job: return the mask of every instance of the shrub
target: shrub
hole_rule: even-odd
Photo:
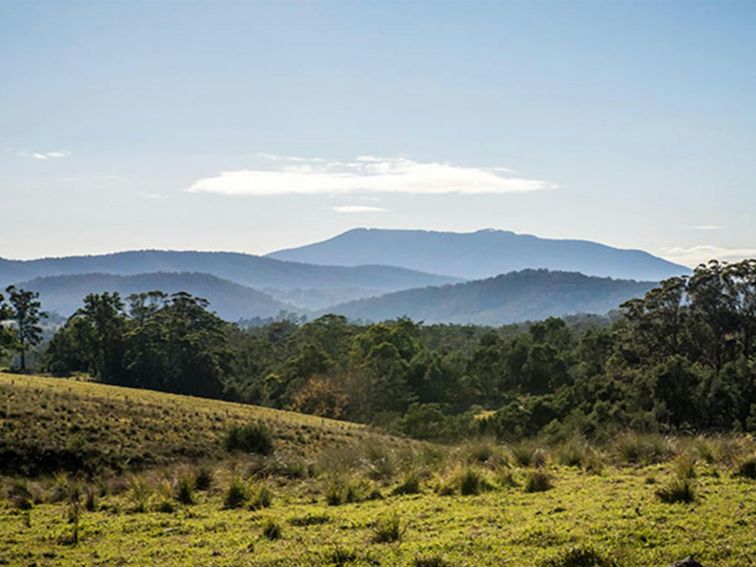
[[[668,459],[671,456],[672,452],[669,442],[659,435],[629,433],[619,436],[615,441],[615,448],[618,455],[622,462],[633,464],[652,464],[661,462]]]
[[[510,449],[513,459],[519,466],[526,467],[534,466],[535,467],[541,467],[546,465],[547,459],[547,453],[543,450],[534,446],[531,442],[525,442],[512,446]]]
[[[485,472],[472,467],[465,467],[456,470],[438,485],[437,491],[442,495],[451,495],[457,493],[464,495],[477,495],[484,491],[493,489],[494,485],[489,481]]]
[[[392,514],[392,515],[377,521],[374,526],[372,540],[375,543],[388,543],[400,540],[403,534],[400,518],[397,514]]]
[[[735,474],[738,476],[754,480],[756,477],[756,456],[753,456],[742,461],[738,466]]]
[[[270,507],[272,503],[272,493],[268,487],[262,484],[253,494],[250,500],[250,509],[257,510]]]
[[[209,490],[212,485],[213,481],[213,473],[212,469],[208,466],[203,465],[198,468],[195,473],[194,480],[194,489],[201,491],[205,491]]]
[[[563,444],[556,452],[556,459],[558,463],[564,466],[574,467],[578,467],[582,466],[586,456],[587,449],[586,444],[574,439]]]
[[[479,472],[471,468],[467,468],[462,472],[459,483],[460,495],[475,495],[480,494],[482,488],[485,484],[485,480]]]
[[[25,511],[30,510],[33,506],[33,498],[31,490],[27,481],[21,480],[12,482],[6,491],[6,496],[14,508]]]
[[[223,506],[226,509],[233,509],[242,507],[246,502],[248,498],[248,492],[247,487],[242,479],[239,476],[235,475],[231,477],[224,497]]]
[[[541,567],[615,567],[617,564],[613,561],[605,557],[589,547],[578,547],[569,549],[556,557],[539,563]]]
[[[656,491],[656,495],[662,502],[669,503],[689,503],[694,501],[696,497],[695,490],[692,480],[686,477],[675,476],[663,486]]]
[[[353,562],[357,560],[357,553],[350,549],[339,546],[336,546],[333,550],[327,553],[325,558],[327,563],[339,567]]]
[[[675,461],[673,466],[673,470],[676,477],[679,478],[693,479],[696,475],[695,466],[696,463],[694,457],[688,453],[685,453],[678,456]]]
[[[282,536],[282,528],[277,522],[270,518],[267,518],[263,524],[262,529],[262,533],[264,537],[270,540],[279,540]]]
[[[553,487],[550,475],[546,471],[540,470],[534,470],[529,472],[525,482],[524,491],[530,493],[547,491]]]
[[[72,526],[72,533],[68,543],[73,545],[77,545],[79,541],[79,530],[81,514],[81,498],[82,490],[81,485],[77,482],[70,482],[68,486],[67,496],[68,508],[68,521]]]
[[[379,492],[372,490],[368,483],[354,478],[345,478],[336,476],[331,478],[328,482],[326,488],[326,501],[328,505],[337,506],[346,503],[353,503],[362,501],[368,499],[377,499],[381,497]]]
[[[401,495],[416,494],[420,492],[420,479],[417,474],[411,473],[404,477],[404,478],[400,484],[393,489],[392,494]]]
[[[382,442],[372,439],[366,441],[362,449],[363,453],[362,464],[366,467],[369,478],[376,480],[384,480],[392,478],[396,472],[397,465],[395,453]]]
[[[470,463],[486,464],[486,463],[494,465],[501,464],[506,462],[506,458],[503,454],[500,448],[496,443],[494,439],[483,437],[469,442],[463,447],[463,451],[466,457],[466,461]]]
[[[98,494],[97,487],[89,485],[85,490],[85,501],[84,506],[87,511],[92,512],[96,511],[98,506],[97,501],[97,496]]]
[[[268,427],[264,423],[258,422],[251,422],[244,425],[233,425],[227,432],[225,440],[225,447],[228,452],[238,451],[263,455],[268,455],[272,453],[274,449],[274,444],[272,435]]]
[[[194,494],[194,488],[195,484],[194,479],[182,473],[176,480],[174,490],[176,500],[182,504],[187,505],[191,505],[195,503]]]
[[[138,476],[132,476],[129,481],[129,499],[132,505],[131,511],[138,513],[145,512],[146,510],[151,491],[149,486],[143,478]]]

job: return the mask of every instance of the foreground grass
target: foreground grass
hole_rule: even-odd
[[[691,554],[704,565],[739,566],[756,564],[756,484],[753,473],[753,439],[744,437],[666,439],[658,436],[623,435],[611,446],[589,447],[579,439],[548,447],[532,441],[508,448],[484,439],[456,447],[433,447],[377,434],[358,425],[230,403],[54,379],[0,374],[0,456],[19,460],[28,470],[0,461],[0,565],[367,565],[464,566],[491,565],[579,567],[588,563],[544,562],[569,556],[570,549],[588,550],[605,565],[664,566]],[[276,451],[269,455],[246,456],[225,453],[222,438],[232,424],[263,420],[273,431]],[[57,458],[66,465],[87,464],[77,475],[45,474],[43,469]],[[203,486],[196,481],[204,470]],[[232,487],[238,498],[228,498]]]
[[[179,507],[171,513],[130,513],[124,495],[107,498],[99,503],[100,510],[82,515],[79,545],[68,544],[71,530],[65,504],[39,504],[32,509],[28,528],[22,513],[5,504],[0,511],[0,559],[10,564],[179,565],[317,565],[338,563],[339,557],[352,558],[351,565],[413,565],[417,559],[435,559],[447,565],[534,565],[577,546],[590,547],[621,565],[660,566],[692,554],[705,565],[742,566],[756,562],[756,495],[752,481],[719,474],[711,467],[700,473],[696,503],[668,505],[657,499],[647,477],[665,477],[664,465],[650,467],[606,470],[600,477],[561,467],[553,467],[554,488],[544,493],[526,493],[519,487],[501,488],[473,496],[442,496],[425,487],[423,493],[328,507],[315,481],[301,481],[275,486],[272,507],[257,511],[247,509],[223,510],[220,491],[199,495],[197,504]],[[374,543],[374,523],[396,514],[403,528],[400,539],[394,543]],[[272,519],[280,528],[280,539],[270,540],[263,533],[263,523]]]

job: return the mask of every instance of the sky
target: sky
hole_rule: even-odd
[[[463,231],[496,228],[554,238],[582,238],[624,248],[639,248],[690,266],[713,257],[731,261],[756,255],[756,2],[700,1],[347,2],[38,1],[0,0],[0,258],[29,258],[150,248],[266,252],[316,241],[360,226]]]

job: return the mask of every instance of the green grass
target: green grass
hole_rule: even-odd
[[[185,460],[222,458],[226,453],[225,442],[229,428],[263,421],[271,430],[277,450],[289,448],[298,453],[330,446],[338,446],[373,435],[365,427],[356,424],[255,406],[70,380],[0,373],[0,472],[18,471],[43,472],[61,468],[75,470],[106,467],[121,468],[147,467]]]
[[[577,457],[542,459],[535,442],[520,465],[513,451],[487,440],[482,444],[440,448],[399,440],[351,424],[235,404],[53,379],[0,375],[0,425],[4,450],[25,447],[65,448],[72,427],[86,431],[86,448],[94,455],[106,452],[109,440],[117,443],[106,461],[116,465],[145,443],[153,454],[150,467],[119,473],[104,468],[94,476],[6,474],[0,478],[0,565],[235,565],[286,566],[329,565],[568,566],[600,561],[607,565],[658,566],[692,555],[707,567],[756,565],[756,483],[738,470],[753,451],[753,440],[747,437],[665,441],[663,453],[678,454],[676,461],[661,459],[657,441],[642,439],[654,458],[637,458],[638,452],[630,449],[630,465],[610,446],[589,449],[603,455],[600,475],[575,465]],[[229,424],[262,420],[272,429],[276,450],[269,456],[224,453],[224,436]],[[694,501],[667,503],[656,492],[681,477],[695,482]],[[528,477],[547,473],[553,488],[543,492],[526,492]],[[724,456],[693,461],[685,456],[693,445],[707,445],[697,453]],[[243,497],[236,507],[227,505],[230,484]],[[328,505],[329,490],[339,493],[339,505]],[[70,498],[71,486],[80,492],[80,507]],[[464,479],[479,490],[461,490]],[[308,462],[304,474],[291,474]],[[551,454],[560,455],[560,447],[551,447]],[[197,485],[199,475],[211,480]]]

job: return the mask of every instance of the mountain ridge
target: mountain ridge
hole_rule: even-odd
[[[654,281],[691,272],[689,268],[655,256],[642,250],[618,248],[587,240],[571,239],[553,239],[495,229],[484,229],[472,232],[453,232],[406,229],[355,228],[328,239],[303,246],[275,251],[268,254],[271,258],[320,264],[351,266],[375,263],[415,269],[425,272],[446,274],[470,280],[474,280],[525,269],[545,269],[559,271],[575,271],[594,276]]]
[[[236,252],[173,251],[167,250],[133,250],[108,254],[69,256],[26,260],[12,260],[0,258],[0,286],[47,276],[72,275],[91,273],[106,273],[116,275],[132,275],[161,272],[191,272],[206,273],[253,288],[305,289],[344,288],[362,288],[384,292],[459,281],[457,278],[434,274],[428,274],[415,270],[391,266],[368,265],[364,266],[327,266],[288,261]]]
[[[616,308],[626,300],[643,295],[655,286],[655,282],[647,282],[590,276],[575,272],[539,270],[527,269],[480,280],[393,292],[381,296],[353,301],[329,307],[321,312],[340,314],[355,320],[380,321],[405,316],[430,323],[461,323],[499,325],[542,319],[551,316],[562,316],[580,314],[604,314]]]
[[[296,309],[290,304],[279,301],[265,293],[209,274],[185,272],[168,273],[163,271],[143,274],[121,275],[98,273],[46,276],[19,283],[19,287],[40,293],[40,299],[45,310],[54,312],[63,316],[69,316],[83,304],[83,298],[90,293],[119,292],[124,299],[130,294],[158,290],[169,294],[184,291],[206,299],[210,302],[209,308],[223,318],[232,321],[247,317],[272,317],[284,310],[292,311]]]

